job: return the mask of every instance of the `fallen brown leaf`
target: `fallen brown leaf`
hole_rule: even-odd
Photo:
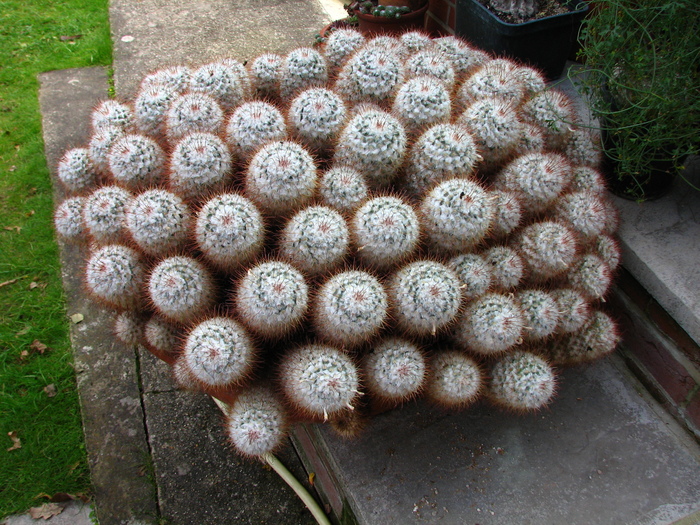
[[[15,278],[15,279],[10,280],[0,283],[0,288],[2,287],[16,283],[19,279]]]
[[[38,288],[43,289],[44,289],[47,287],[47,283],[41,283],[34,281],[32,281],[29,286],[29,290]]]
[[[314,472],[310,472],[312,473],[309,473],[308,478],[309,483],[312,487],[314,486],[315,478],[316,476]]]
[[[77,313],[70,316],[71,321],[75,324],[77,324],[83,321],[84,320],[84,316],[82,314],[78,313]]]
[[[9,172],[13,172],[17,169],[15,165],[12,165],[8,170]]]
[[[14,450],[19,449],[22,447],[21,442],[18,436],[16,431],[10,431],[12,432],[8,432],[8,435],[10,439],[11,439],[13,443],[12,447],[8,448],[7,450],[8,452]]]
[[[48,346],[36,339],[30,344],[30,348],[35,351],[41,353],[39,354],[44,354],[45,352],[48,348]]]
[[[25,214],[27,215],[25,216],[30,217],[36,214],[35,210],[31,210]]]
[[[29,355],[29,351],[25,350],[22,350],[20,353],[20,359],[22,360],[26,359]]]
[[[3,228],[8,231],[16,231],[16,233],[20,233],[21,231],[21,227],[19,226],[7,226]],[[10,171],[13,171],[11,168]]]
[[[79,39],[83,37],[80,33],[76,35],[68,35],[60,36],[59,39],[64,42],[71,42]]]
[[[49,384],[43,388],[43,390],[49,398],[55,397],[57,394],[57,389],[55,385],[56,384]]]
[[[47,520],[56,515],[60,514],[64,510],[63,506],[57,503],[47,503],[39,507],[30,508],[29,512],[30,516],[34,519],[42,519]]]
[[[17,338],[26,334],[30,331],[32,327],[30,325],[26,325],[24,328],[16,333],[15,334],[15,338]]]

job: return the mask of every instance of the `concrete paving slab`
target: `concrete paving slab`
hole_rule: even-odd
[[[638,386],[618,357],[586,367],[566,370],[561,379],[558,397],[547,410],[525,416],[507,415],[484,404],[459,414],[444,413],[421,402],[376,417],[361,438],[345,441],[324,426],[308,428],[317,451],[332,468],[343,498],[360,524],[399,523],[403,524],[556,525],[661,525],[686,520],[700,524],[700,479],[700,449]]]
[[[282,482],[276,473],[256,460],[243,459],[225,444],[222,413],[207,395],[182,392],[156,392],[144,394],[146,415],[153,456],[154,475],[157,481],[160,515],[170,525],[220,525],[226,523],[298,525],[315,523],[314,519],[292,490]],[[279,457],[286,465],[296,466],[296,474],[304,478],[299,461],[290,446]]]
[[[84,319],[81,323],[71,325],[71,339],[87,448],[98,518],[102,525],[123,525],[142,519],[156,518],[155,486],[140,472],[149,455],[134,351],[115,343],[111,330],[113,314],[89,301],[82,286],[83,262],[86,258],[86,247],[59,243],[67,311],[68,315],[82,314]],[[87,68],[51,72],[40,75],[40,101],[46,157],[52,173],[57,204],[63,199],[62,189],[56,180],[55,169],[63,152],[70,148],[87,144],[90,132],[90,113],[97,103],[107,97],[108,81],[105,68]]]
[[[681,179],[677,179],[671,193],[658,200],[640,204],[619,198],[614,198],[621,220],[618,233],[621,244],[624,265],[645,288],[695,341],[700,344],[700,246],[700,193]],[[700,157],[692,157],[686,164],[685,177],[696,187],[700,187]]]
[[[314,34],[330,21],[331,17],[316,0],[276,0],[262,2],[258,0],[182,0],[175,2],[168,0],[113,0],[110,4],[110,20],[114,43],[115,92],[121,97],[130,97],[134,95],[143,76],[159,67],[178,64],[200,65],[212,60],[227,57],[245,61],[265,52],[286,53],[295,47],[312,44]]]

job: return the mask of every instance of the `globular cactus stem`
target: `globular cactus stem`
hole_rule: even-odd
[[[144,192],[132,199],[126,209],[125,216],[125,224],[132,238],[143,252],[152,256],[160,256],[177,251],[182,248],[188,239],[191,216],[189,208],[177,195],[166,190],[158,189],[152,189]]]
[[[241,393],[227,412],[225,427],[229,439],[239,453],[248,457],[259,457],[273,452],[283,445],[286,434],[287,418],[284,408],[270,387],[262,385],[257,385]]]
[[[388,299],[386,291],[378,279],[369,273],[361,271],[351,270],[337,273],[320,286],[314,308],[314,325],[320,337],[339,347],[353,348],[367,341],[378,333],[386,321],[388,312]]]
[[[279,366],[279,380],[288,402],[299,412],[314,418],[323,418],[324,421],[345,409],[351,408],[359,395],[359,374],[356,366],[348,355],[333,347],[319,344],[313,344],[296,348],[285,355]]]
[[[397,271],[392,278],[389,288],[393,306],[393,316],[399,327],[408,332],[420,336],[435,335],[437,331],[441,330],[453,322],[456,318],[461,305],[461,285],[457,274],[441,263],[428,260],[421,260],[409,264]]]
[[[291,265],[278,261],[269,261],[255,265],[248,270],[238,284],[234,299],[237,311],[242,321],[257,334],[266,338],[280,338],[298,326],[307,312],[309,300],[309,290],[303,275]]]
[[[550,365],[545,359],[527,351],[517,351],[501,357],[491,370],[491,378],[488,391],[492,401],[505,408],[519,412],[536,410],[547,404],[553,396],[556,388],[556,377]]]
[[[392,337],[384,340],[373,346],[365,356],[362,362],[363,377],[366,388],[373,397],[393,405],[398,404],[419,394],[424,385],[428,372],[426,359],[423,353],[417,345],[408,340],[401,338]]]
[[[432,402],[449,409],[462,409],[474,403],[483,391],[484,379],[482,370],[476,361],[465,353],[455,349],[439,349],[431,358],[429,364],[430,374],[426,391],[427,396]]]
[[[501,354],[522,342],[526,320],[519,305],[513,296],[496,293],[488,293],[468,304],[462,317],[456,326],[455,335],[455,340],[461,347],[482,355],[489,356]]]
[[[141,288],[143,284],[145,272],[138,252],[131,248],[116,244],[110,244],[94,251],[90,256],[85,269],[85,283],[88,290],[93,297],[111,307],[118,309],[134,309],[139,307],[141,303]]]

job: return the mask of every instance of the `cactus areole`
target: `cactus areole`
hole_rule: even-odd
[[[230,58],[199,65],[169,67],[147,75],[133,100],[105,101],[93,110],[91,139],[65,152],[56,168],[64,198],[57,204],[54,221],[58,237],[84,251],[83,284],[93,300],[115,310],[114,335],[125,345],[141,344],[168,363],[179,387],[207,392],[230,404],[225,429],[234,447],[244,456],[262,456],[282,445],[287,429],[297,421],[330,422],[335,430],[371,430],[370,415],[420,397],[443,410],[457,410],[485,401],[515,413],[540,409],[556,394],[558,367],[588,362],[613,352],[620,338],[615,321],[603,308],[621,256],[614,232],[618,219],[597,170],[599,140],[581,122],[567,96],[546,85],[541,72],[505,59],[492,57],[456,37],[432,38],[420,32],[370,38],[348,28],[331,34],[324,46],[250,57],[246,65]]]

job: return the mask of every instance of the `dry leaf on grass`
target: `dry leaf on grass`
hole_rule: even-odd
[[[47,503],[39,507],[30,508],[29,512],[30,516],[34,519],[42,519],[47,520],[56,515],[60,514],[64,510],[63,506],[57,503]]]
[[[30,348],[36,352],[43,354],[48,350],[48,346],[36,339],[30,344]]]
[[[55,397],[57,394],[57,389],[55,385],[56,384],[49,384],[43,388],[43,390],[49,398]]]
[[[8,452],[14,450],[19,449],[22,447],[21,442],[18,436],[16,431],[12,431],[7,433],[11,441],[12,439],[13,445],[7,449]]]
[[[15,231],[19,234],[21,231],[21,227],[19,226],[7,226],[3,228],[8,231]]]
[[[20,279],[17,278],[13,279],[0,283],[0,288],[2,287],[16,283],[16,282]]]
[[[29,290],[39,288],[44,289],[47,287],[47,283],[42,283],[34,281],[32,281],[29,286]]]

